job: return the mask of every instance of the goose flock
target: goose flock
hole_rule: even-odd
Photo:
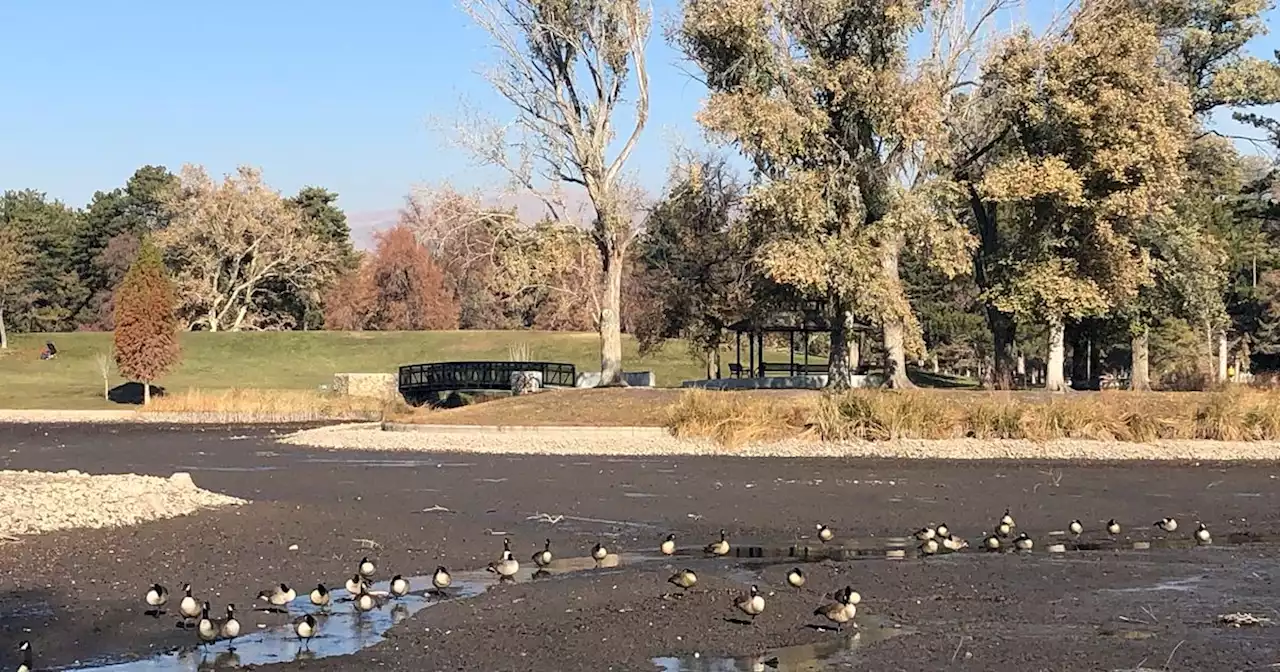
[[[212,604],[195,596],[191,584],[183,584],[177,606],[180,629],[194,629],[198,643],[205,647],[224,640],[232,651],[242,629],[233,603],[226,604],[223,618],[212,617]],[[357,612],[366,614],[410,593],[410,581],[400,574],[392,576],[387,591],[371,591],[376,570],[374,561],[364,556],[344,586]],[[1009,550],[1032,552],[1036,542],[1024,531],[1014,535],[1017,525],[1008,508],[983,538],[983,548],[990,552]],[[811,613],[831,623],[837,631],[854,620],[862,596],[850,585],[825,596],[826,601]],[[969,544],[944,524],[928,524],[913,533],[922,557],[969,548]],[[288,614],[288,606],[298,597],[297,592],[283,582],[257,593],[263,611]],[[487,565],[485,570],[498,576],[499,582],[514,580],[521,566],[511,549],[510,538],[504,536],[501,556]],[[757,585],[751,585],[748,591],[734,598],[732,607],[748,617],[751,625],[765,610],[765,599]],[[165,613],[171,594],[165,586],[155,582],[144,591],[145,614],[157,618]],[[293,620],[293,631],[303,649],[308,647],[311,639],[318,635],[320,621],[310,612]],[[672,597],[684,595],[698,584],[698,576],[692,569],[681,568],[666,580],[681,590]],[[720,529],[718,538],[701,549],[708,558],[727,557],[731,549],[726,530]],[[550,539],[530,558],[539,571],[534,576],[544,575],[554,559]],[[443,596],[454,582],[446,566],[437,566],[430,580],[435,593]],[[322,582],[307,595],[311,604],[324,614],[334,599]],[[32,643],[25,639],[18,647],[22,660],[16,672],[34,672]],[[797,589],[804,587],[807,577],[798,566],[786,573],[786,584]],[[677,555],[676,534],[668,534],[657,548],[664,557]],[[611,553],[603,543],[596,543],[589,553],[598,568]],[[1192,538],[1201,546],[1212,541],[1207,525],[1198,522]],[[816,537],[824,544],[835,540],[835,531],[826,524],[816,524]],[[1152,526],[1166,533],[1176,532],[1179,523],[1171,516],[1155,521]],[[1086,529],[1078,518],[1069,522],[1067,532],[1078,540]],[[1121,525],[1113,518],[1103,527],[1111,538],[1121,534]]]

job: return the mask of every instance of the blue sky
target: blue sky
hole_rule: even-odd
[[[498,174],[473,168],[465,155],[446,146],[427,119],[456,116],[462,98],[505,116],[506,112],[477,72],[490,55],[483,36],[449,0],[378,0],[360,3],[318,0],[307,3],[224,1],[216,3],[88,0],[6,0],[0,4],[0,62],[7,91],[0,112],[0,189],[37,188],[77,206],[86,203],[95,190],[118,187],[140,164],[163,164],[175,170],[185,162],[201,163],[217,175],[244,163],[261,166],[269,183],[288,193],[310,183],[338,191],[342,206],[354,215],[397,208],[413,184],[450,180],[464,188],[500,180]],[[646,186],[656,192],[665,180],[670,139],[676,135],[695,142],[701,135],[692,119],[705,92],[682,72],[678,57],[656,32],[650,48],[653,100],[650,125],[631,165]],[[1253,47],[1256,53],[1269,55],[1280,43],[1273,34]],[[1030,0],[1032,18],[1050,11],[1053,0]],[[676,0],[656,0],[659,15],[671,9]]]

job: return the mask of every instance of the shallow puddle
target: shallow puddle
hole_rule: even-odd
[[[369,612],[358,613],[346,590],[331,589],[332,606],[322,611],[309,603],[309,588],[289,605],[288,622],[248,632],[231,643],[222,640],[208,647],[191,647],[133,660],[118,656],[58,669],[82,672],[196,672],[353,654],[381,642],[390,628],[423,609],[443,601],[477,596],[498,583],[496,576],[483,570],[453,571],[453,585],[441,596],[431,589],[431,576],[410,577],[411,593]],[[591,558],[558,558],[545,570],[522,566],[514,581],[522,582],[582,571],[636,564],[655,558],[637,554],[608,555],[599,565]],[[308,612],[318,620],[317,635],[305,644],[294,635],[292,620]],[[253,629],[254,615],[241,613],[242,630]],[[374,584],[373,591],[385,593],[390,585],[385,581]]]
[[[811,644],[777,648],[755,656],[733,657],[719,657],[690,654],[651,659],[656,669],[662,672],[761,672],[767,670],[776,670],[780,672],[814,672],[828,669],[832,666],[854,661],[862,648],[895,636],[910,633],[912,629],[888,626],[875,617],[859,617],[857,630],[846,627],[843,633],[832,632],[830,640]]]
[[[332,589],[333,606],[322,612],[308,602],[309,587],[301,590],[283,623],[255,628],[258,623],[253,614],[241,614],[245,635],[236,639],[233,651],[225,640],[208,647],[189,646],[156,654],[122,654],[61,668],[87,672],[194,672],[353,654],[383,640],[388,630],[408,617],[443,600],[475,597],[498,583],[496,576],[481,570],[454,572],[454,585],[443,597],[425,589],[431,585],[430,576],[409,577],[414,591],[371,612],[357,613],[345,590]],[[683,548],[673,557],[633,553],[609,556],[599,565],[590,558],[560,558],[543,570],[523,565],[514,581],[538,580],[570,573],[658,561],[681,563],[685,560],[706,562],[729,561],[737,566],[728,575],[745,583],[755,581],[752,571],[773,564],[919,557],[916,540],[904,536],[837,541],[828,544],[800,542],[769,544],[734,543],[727,558],[707,558],[698,547]],[[816,670],[852,659],[859,648],[908,630],[860,619],[861,629],[833,636],[831,640],[814,645],[778,649],[763,656],[732,658],[676,657],[653,659],[659,670],[686,672],[754,670]],[[1040,549],[1052,542],[1063,542],[1068,558],[1073,551],[1092,550],[1126,551],[1151,548],[1193,548],[1196,544],[1191,538],[1113,539],[1071,539],[1055,534],[1039,541],[1034,555],[1051,556]],[[1213,542],[1222,546],[1280,541],[1280,535],[1229,532]],[[292,620],[306,613],[313,613],[319,622],[316,636],[305,645],[294,636]],[[1134,590],[1183,591],[1195,589],[1195,580],[1180,580]],[[982,549],[967,548],[960,555],[983,554]],[[387,591],[386,581],[374,585],[374,591]],[[946,561],[941,555],[925,561]],[[151,648],[139,641],[139,649]],[[576,521],[594,519],[565,517]],[[625,521],[597,521],[621,524]]]

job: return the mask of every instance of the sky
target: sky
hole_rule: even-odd
[[[414,185],[449,182],[463,189],[503,183],[501,174],[477,166],[430,121],[456,119],[464,110],[463,101],[506,120],[511,114],[479,73],[494,59],[484,34],[449,0],[315,0],[305,3],[226,1],[215,3],[103,0],[0,0],[0,69],[7,91],[0,109],[0,189],[34,188],[75,206],[85,205],[96,191],[117,188],[142,164],[161,164],[175,171],[185,163],[199,163],[215,175],[232,172],[239,163],[261,167],[268,182],[287,194],[311,184],[336,191],[355,226],[386,223]],[[666,179],[672,140],[698,144],[702,136],[693,118],[705,93],[661,35],[659,24],[648,49],[652,97],[650,123],[628,167],[651,193],[658,193]],[[1038,21],[1051,14],[1056,0],[1030,0],[1024,14],[1004,19]],[[1275,34],[1253,44],[1253,52],[1268,56],[1280,43]],[[660,25],[677,0],[654,0]]]

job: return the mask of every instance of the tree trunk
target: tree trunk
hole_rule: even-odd
[[[0,349],[8,349],[7,333],[4,318],[4,311],[3,307],[0,307]]]
[[[719,370],[720,366],[719,357],[719,348],[712,348],[706,352],[706,376],[707,380],[719,378]]]
[[[847,309],[847,303],[837,296],[832,296],[831,301],[832,312],[830,353],[828,360],[828,374],[827,389],[843,391],[853,388],[855,374],[859,365],[859,356],[858,345],[855,337],[853,313]]]
[[[143,382],[144,392],[144,406],[148,406],[151,402],[151,387],[149,382]]]
[[[237,332],[241,331],[244,320],[247,314],[248,306],[241,306],[237,312],[236,318],[229,330],[233,332]]]
[[[1045,390],[1052,392],[1065,392],[1066,388],[1064,376],[1065,357],[1064,332],[1064,324],[1060,317],[1050,318],[1048,333],[1047,369],[1045,379]]]
[[[623,258],[621,251],[615,246],[609,248],[608,253],[602,256],[604,279],[604,287],[600,315],[601,369],[600,387],[615,387],[626,386],[623,370],[620,313]]]
[[[1228,381],[1228,361],[1229,357],[1227,335],[1225,329],[1218,331],[1218,341],[1217,345],[1218,355],[1218,381],[1224,383]]]
[[[1130,390],[1137,392],[1146,392],[1151,390],[1149,368],[1149,331],[1147,325],[1142,325],[1138,333],[1132,336],[1131,342],[1132,356]]]
[[[933,374],[938,374],[940,369],[938,357],[936,352],[931,354],[931,370]]]
[[[993,335],[994,359],[993,386],[998,390],[1012,390],[1015,386],[1013,348],[1016,336],[1016,326],[1011,315],[997,310],[991,306],[987,306],[985,313],[988,325]]]
[[[885,350],[884,373],[885,378],[884,386],[893,389],[903,389],[916,387],[908,378],[906,366],[905,335],[906,326],[903,319],[894,315],[886,315],[882,322],[883,345]],[[893,285],[900,285],[899,268],[899,259],[902,243],[901,236],[895,236],[890,240],[883,242],[881,248],[881,269],[884,278]]]

